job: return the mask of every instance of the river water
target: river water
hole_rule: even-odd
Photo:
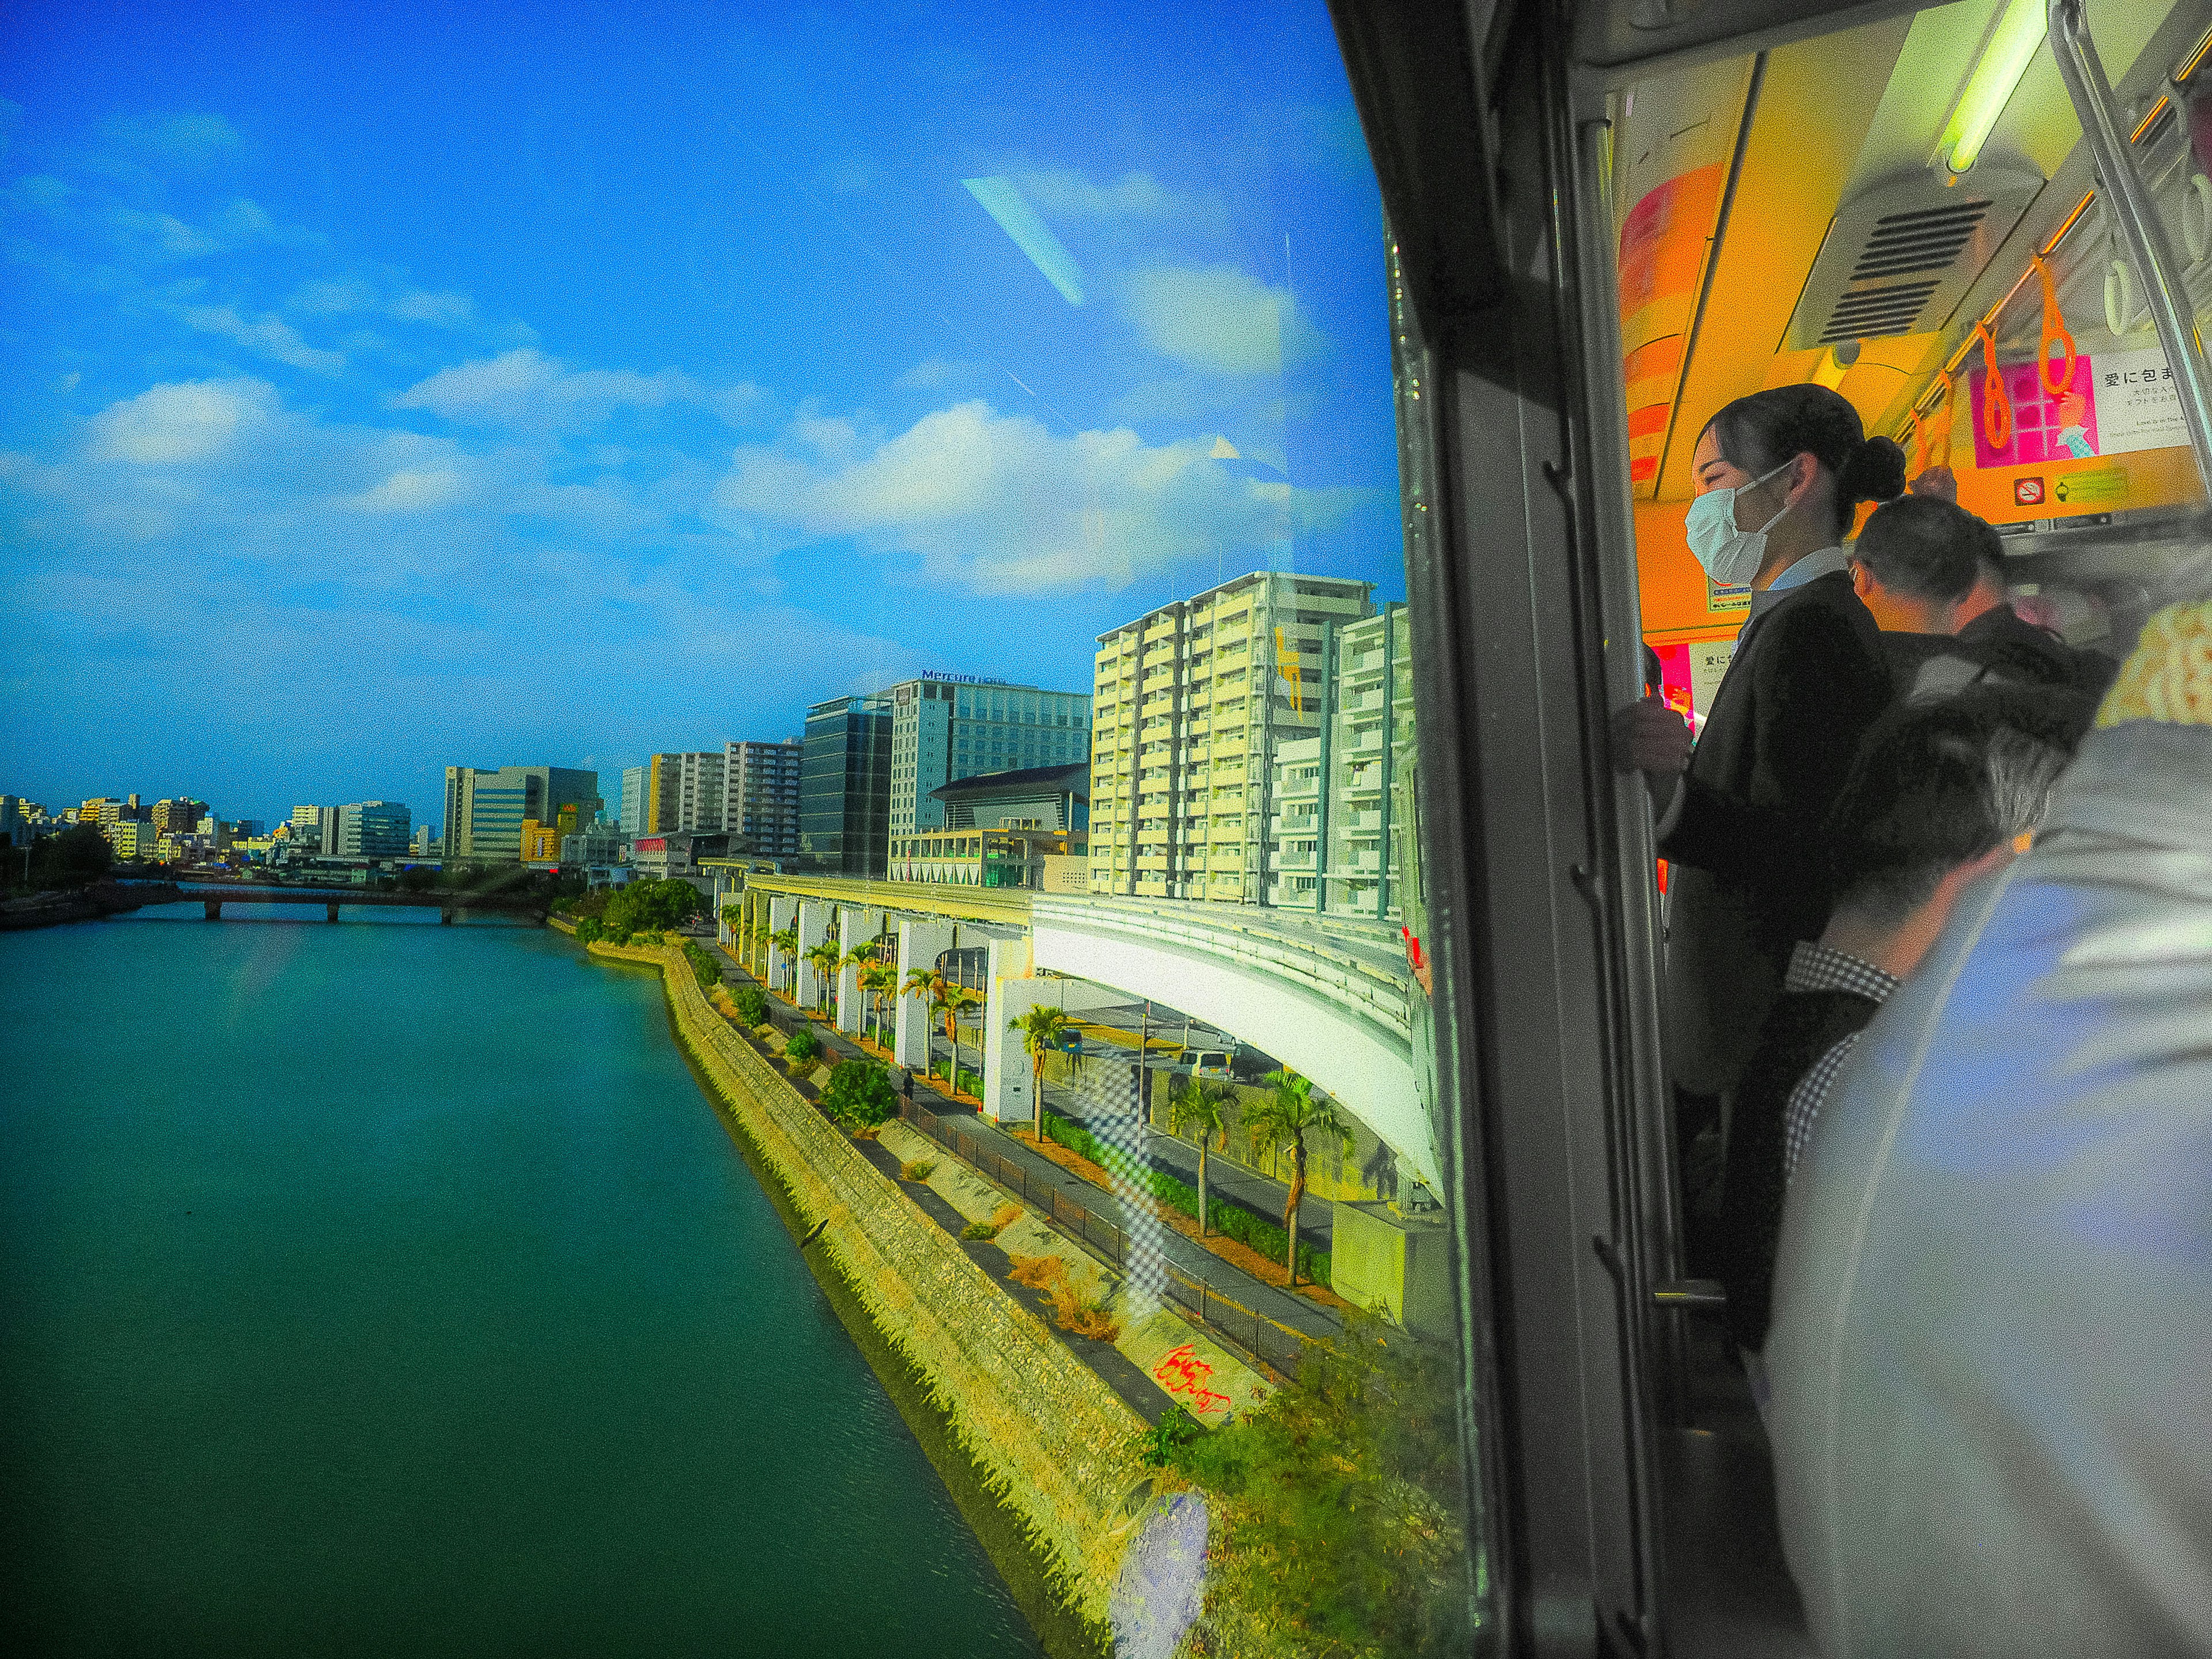
[[[9,1036],[0,1103],[0,1650],[21,1655],[1016,1655],[1038,1650],[1012,1598],[818,1286],[672,1041],[656,978],[586,961],[558,933],[381,912],[328,927],[317,909],[205,923],[197,905],[0,938],[0,1015]]]

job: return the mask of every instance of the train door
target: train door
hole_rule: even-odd
[[[1902,446],[1922,487],[1948,491],[2002,532],[2007,602],[2081,651],[2120,657],[2201,530],[2212,443],[2197,321],[2212,303],[2212,190],[2198,79],[2212,28],[2203,4],[1968,0],[1950,6],[1675,3],[1388,8],[1337,0],[1336,21],[1390,218],[1392,301],[1408,572],[1424,744],[1419,792],[1424,905],[1432,940],[1439,1109],[1457,1150],[1466,1365],[1486,1413],[1469,1437],[1496,1521],[1495,1628],[1515,1653],[1810,1652],[1774,1529],[1764,1438],[1711,1318],[1721,1292],[1686,1273],[1686,1193],[1673,1078],[1659,1015],[1664,915],[1649,803],[1609,765],[1607,714],[1641,694],[1652,653],[1664,696],[1697,722],[1711,704],[1752,597],[1700,568],[1683,535],[1692,449],[1723,404],[1763,387],[1815,380]]]

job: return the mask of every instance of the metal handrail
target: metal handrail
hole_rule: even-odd
[[[2146,301],[2174,380],[2201,478],[2212,494],[2212,380],[2182,286],[2173,274],[2178,267],[2154,203],[2134,166],[2109,82],[2087,28],[2081,0],[2048,0],[2048,27],[2053,55],[2087,143],[2096,170],[2143,283]]]

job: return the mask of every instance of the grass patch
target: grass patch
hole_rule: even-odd
[[[1056,1255],[1012,1258],[1012,1282],[1043,1291],[1050,1301],[1055,1325],[1076,1335],[1108,1342],[1118,1340],[1120,1326],[1099,1307],[1094,1289],[1075,1285],[1066,1261]]]
[[[926,1182],[933,1172],[938,1164],[935,1159],[921,1159],[902,1163],[900,1169],[900,1179],[910,1182]]]
[[[1167,1172],[1155,1170],[1048,1110],[1040,1113],[1040,1127],[1047,1138],[1087,1159],[1194,1220],[1198,1215],[1197,1189]],[[1256,1215],[1216,1192],[1210,1197],[1207,1218],[1213,1230],[1279,1265],[1285,1259],[1286,1236],[1280,1224]],[[1324,1286],[1330,1285],[1330,1254],[1302,1241],[1298,1248],[1299,1271],[1305,1279]]]

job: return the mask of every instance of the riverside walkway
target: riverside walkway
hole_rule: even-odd
[[[1039,1201],[1041,1215],[1064,1208],[1085,1210],[1106,1217],[1158,1249],[1168,1266],[1273,1323],[1308,1340],[1330,1341],[1340,1335],[1343,1320],[1334,1310],[1258,1279],[1190,1238],[1154,1220],[1149,1210],[1085,1181],[981,1116],[970,1107],[946,1098],[918,1075],[914,1079],[914,1103],[934,1116],[952,1121],[991,1157],[1005,1159],[1019,1170],[1024,1191]],[[768,1000],[770,1019],[781,1032],[811,1028],[831,1060],[875,1056],[771,992]],[[742,983],[759,983],[731,952],[715,946],[726,978]],[[1079,1227],[1060,1229],[1085,1243]]]

